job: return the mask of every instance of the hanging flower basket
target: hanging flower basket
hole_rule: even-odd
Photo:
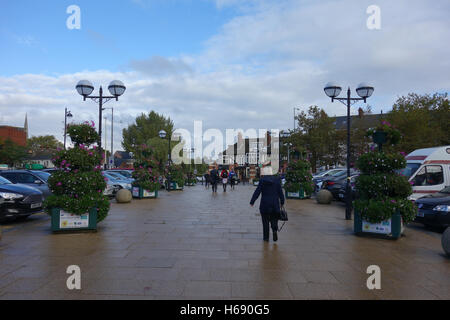
[[[385,144],[387,140],[387,133],[383,131],[375,131],[372,136],[373,142],[379,145],[381,144]]]

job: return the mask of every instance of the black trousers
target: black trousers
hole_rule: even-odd
[[[212,191],[215,192],[217,192],[217,182],[211,182],[212,187]]]
[[[278,230],[278,218],[279,214],[277,213],[261,213],[262,222],[263,226],[263,239],[265,240],[269,240],[269,223],[273,232],[277,232]]]

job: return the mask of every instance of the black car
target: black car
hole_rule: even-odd
[[[44,198],[52,194],[48,186],[47,181],[51,174],[43,171],[33,170],[8,170],[6,171],[0,171],[0,175],[15,184],[17,183],[26,185],[40,190],[43,194]]]
[[[19,184],[13,184],[8,180],[0,176],[0,197],[3,201],[0,205],[0,221],[4,221],[19,218],[24,218],[36,213],[41,212],[43,208],[43,196],[42,192],[34,188]]]
[[[428,226],[441,227],[445,228],[450,226],[450,186],[448,186],[436,193],[417,199],[415,203],[418,208],[418,213],[416,217],[415,221],[421,223]]]
[[[347,173],[347,171],[343,171],[338,174],[328,178],[323,181],[322,185],[322,189],[325,189],[331,192],[333,196],[336,200],[339,200],[339,192],[341,188],[341,187],[346,185]],[[353,168],[350,172],[351,177],[359,173],[355,170]]]

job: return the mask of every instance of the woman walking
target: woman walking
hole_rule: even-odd
[[[280,212],[280,202],[282,207],[285,201],[280,180],[278,177],[272,175],[272,168],[268,166],[263,168],[262,169],[262,176],[256,189],[251,199],[250,204],[253,208],[255,202],[261,193],[260,208],[259,206],[263,227],[263,240],[267,242],[269,241],[269,223],[273,233],[273,242],[278,240],[277,232],[278,230],[278,220]]]

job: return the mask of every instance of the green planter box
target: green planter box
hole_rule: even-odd
[[[153,191],[153,192],[146,190],[141,187],[132,187],[132,194],[133,198],[143,199],[144,198],[157,198],[158,194],[158,190]]]
[[[291,192],[285,191],[285,197],[288,199],[303,199],[308,198],[308,196],[302,189],[296,192]]]
[[[354,233],[358,235],[365,236],[370,236],[378,238],[392,239],[396,240],[396,239],[400,238],[403,232],[403,226],[401,214],[397,213],[393,214],[392,218],[388,220],[384,221],[380,223],[370,223],[362,219],[359,213],[355,209],[354,218]]]
[[[253,185],[256,186],[260,185],[259,184],[259,180],[255,181],[253,181]]]
[[[83,215],[77,215],[68,213],[58,208],[52,208],[51,211],[51,228],[52,232],[59,233],[69,232],[84,231],[97,231],[97,208],[93,208],[89,210],[89,212]]]
[[[170,185],[170,190],[172,190],[179,191],[184,189],[184,188],[182,185],[181,187],[175,182],[171,182]],[[167,181],[166,183],[166,190],[167,188]]]

